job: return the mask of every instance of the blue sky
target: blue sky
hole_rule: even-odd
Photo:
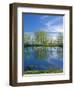
[[[63,17],[65,16],[55,15],[46,15],[38,14],[34,14],[30,13],[32,14],[23,14],[23,17],[24,21],[23,19],[24,23],[24,32],[30,33],[31,31],[31,35],[33,31],[34,32],[44,31],[52,34],[52,36],[56,37],[57,35],[57,33],[62,32],[64,31],[63,24]]]
[[[63,16],[47,15],[43,15],[35,14],[23,14],[24,24],[24,31],[27,32],[36,32],[40,31],[53,32],[63,32]]]

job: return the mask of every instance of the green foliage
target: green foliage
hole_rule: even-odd
[[[41,71],[37,70],[29,70],[24,72],[24,74],[34,74],[47,73],[62,73],[64,71],[62,70],[53,69],[55,70],[50,69],[52,70],[39,70]]]
[[[24,44],[30,44],[30,35],[29,37],[28,33],[24,33]]]
[[[47,44],[48,39],[48,35],[47,32],[36,32],[35,35],[35,40],[37,43],[38,44]]]
[[[47,34],[49,33],[42,31],[38,32],[33,32],[34,35],[32,37],[32,34],[28,33],[25,32],[24,35],[24,45],[28,46],[35,45],[37,46],[38,45],[44,46],[42,45],[49,46],[58,46],[56,45],[61,46],[63,46],[63,33],[58,33],[58,35],[54,41],[53,37],[49,37],[51,36]]]
[[[63,44],[63,33],[59,33],[57,39],[58,44]]]

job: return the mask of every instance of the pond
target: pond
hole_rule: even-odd
[[[23,69],[24,67],[23,71],[24,69],[24,74],[32,74],[47,73],[62,73],[63,71],[63,48],[61,47],[47,47],[41,46],[43,47],[25,47],[24,50],[24,62]]]

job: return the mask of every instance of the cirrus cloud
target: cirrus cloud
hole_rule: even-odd
[[[55,17],[57,16],[52,16],[52,18],[49,17],[51,16],[43,16],[42,18],[41,16],[41,20],[43,25],[44,26],[40,29],[47,32],[64,32],[63,21],[63,16],[59,16]],[[53,17],[54,17],[54,18],[53,19]]]

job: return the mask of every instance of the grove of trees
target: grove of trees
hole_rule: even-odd
[[[30,35],[29,32],[27,34],[25,31],[24,36],[24,45],[49,45],[47,46],[52,45],[59,45],[63,46],[63,33],[59,32],[55,40],[53,37],[52,38],[50,34],[52,33],[48,34],[48,32],[44,32],[42,31],[40,32],[33,32],[33,37],[31,33]]]

